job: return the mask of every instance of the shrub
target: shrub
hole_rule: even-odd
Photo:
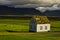
[[[36,15],[33,17],[36,23],[42,24],[46,24],[50,23],[47,17],[48,16],[40,16]]]

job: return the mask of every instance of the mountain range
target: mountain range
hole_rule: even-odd
[[[53,16],[60,16],[60,10],[56,10],[50,11],[48,10],[43,13],[42,13],[39,11],[33,8],[18,8],[10,7],[2,5],[0,5],[0,15],[40,15]]]

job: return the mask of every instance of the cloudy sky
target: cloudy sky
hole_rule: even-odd
[[[43,12],[47,10],[60,10],[60,0],[0,0],[0,5],[6,5],[6,6],[18,8],[18,7],[21,8],[26,8],[24,7],[28,8],[32,8],[32,7],[37,9],[38,10],[42,11]]]

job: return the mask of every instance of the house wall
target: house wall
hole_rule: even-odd
[[[37,24],[37,32],[39,32],[50,31],[50,24]],[[45,26],[47,26],[47,29],[45,29]],[[42,25],[42,29],[40,29],[41,27]]]
[[[36,32],[36,24],[34,20],[35,19],[31,19],[29,27],[29,31],[32,32]]]

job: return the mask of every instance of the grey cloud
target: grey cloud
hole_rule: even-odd
[[[43,12],[47,10],[60,10],[60,0],[0,0],[0,5],[6,5],[10,7],[13,7],[18,8],[16,7],[22,8],[26,8],[24,7],[31,8],[32,7],[38,9],[36,10],[39,10]],[[54,5],[54,6],[53,7],[53,5]],[[51,7],[48,7],[49,6]],[[37,8],[37,7],[38,7],[39,8]]]
[[[11,4],[11,1],[5,0],[0,0],[0,5],[7,5]]]
[[[51,0],[47,1],[49,0],[0,0],[0,4],[3,5],[1,4],[6,5],[20,5],[31,4],[36,4],[40,6],[50,6],[54,4],[55,2]],[[53,2],[48,2],[51,1]]]
[[[51,7],[41,7],[35,8],[38,10],[42,12],[45,12],[47,10],[60,10],[60,3],[59,5],[57,4],[56,4]]]
[[[27,4],[29,3],[30,4],[37,4],[42,3],[37,0],[0,0],[0,4],[3,4],[15,5]],[[11,4],[9,4],[9,3],[10,3]]]
[[[25,4],[23,5],[11,5],[11,7],[20,8],[35,8],[39,7],[39,4]]]

